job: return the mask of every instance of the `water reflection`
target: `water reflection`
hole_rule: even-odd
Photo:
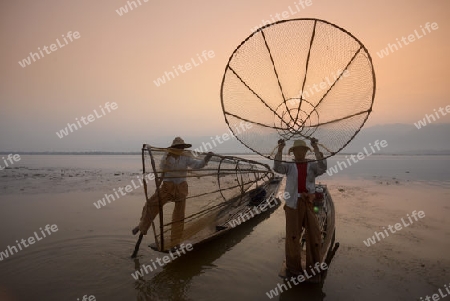
[[[218,238],[194,247],[194,250],[188,253],[164,266],[162,271],[149,280],[143,279],[146,277],[141,277],[135,283],[135,288],[137,291],[137,301],[164,300],[190,301],[189,293],[192,279],[206,272],[207,270],[215,268],[214,262],[246,237],[251,234],[255,227],[270,216],[278,207],[280,203],[280,201],[278,205],[255,217]],[[139,258],[135,258],[134,262],[136,271],[140,269],[141,265]],[[211,300],[210,296],[206,296],[206,299]]]
[[[325,299],[325,294],[322,289],[324,284],[302,284],[300,285],[294,286],[290,289],[281,293],[279,300],[282,301],[291,301],[295,300],[296,301],[300,300],[317,301],[321,301]]]
[[[147,275],[134,282],[138,301],[161,300],[192,301],[190,300],[227,300],[237,298],[233,293],[233,286],[228,282],[221,282],[221,278],[217,278],[221,286],[229,286],[229,294],[214,296],[207,294],[203,295],[201,299],[197,295],[194,299],[193,294],[198,291],[199,281],[195,282],[195,288],[193,287],[195,278],[215,269],[220,270],[221,267],[216,266],[215,262],[222,256],[252,233],[255,227],[270,216],[277,208],[273,208],[270,212],[266,212],[266,214],[257,216],[255,218],[210,242],[194,247],[194,250],[171,262],[163,267],[158,274]],[[282,279],[274,276],[270,275],[275,281],[270,284],[271,288],[267,288],[267,281],[253,281],[246,282],[247,277],[252,277],[256,276],[268,279],[262,275],[258,275],[251,272],[247,274],[240,274],[239,279],[234,280],[242,280],[242,285],[248,285],[248,290],[254,290],[254,294],[247,296],[246,300],[294,300],[324,300],[326,296],[323,290],[323,284],[304,284],[293,286],[272,299],[267,298],[266,292],[276,287],[278,283],[282,283]],[[139,270],[142,264],[138,257],[134,261],[135,270]],[[207,290],[213,294],[218,294],[212,289]],[[262,260],[255,264],[263,264]],[[160,253],[162,257],[167,254]],[[326,280],[326,272],[323,279]],[[255,270],[251,265],[250,269]],[[146,261],[141,256],[142,261]],[[276,273],[279,271],[272,271]]]

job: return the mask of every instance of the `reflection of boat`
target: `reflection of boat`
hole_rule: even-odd
[[[211,239],[201,242],[201,247],[194,247],[195,252],[188,252],[182,256],[182,260],[174,259],[163,267],[157,274],[150,277],[140,277],[135,282],[135,287],[137,294],[137,300],[193,300],[189,295],[195,285],[195,280],[211,271],[212,267],[216,265],[216,260],[223,257],[226,253],[233,249],[251,234],[260,223],[268,220],[276,208],[269,208],[269,209],[230,231],[225,231]],[[142,267],[143,259],[138,258],[134,259],[134,267],[137,271]],[[223,280],[228,276],[222,274]]]
[[[324,262],[329,265],[340,243],[335,243],[335,207],[332,198],[326,185],[320,185],[316,185],[316,198],[314,202],[314,208],[321,232],[321,237],[322,241],[321,252],[322,257],[320,262]],[[306,241],[305,228],[301,236],[302,252],[301,256],[302,262],[302,266],[305,271],[308,267],[306,265]],[[279,275],[281,278],[288,278],[285,261],[283,263]]]
[[[168,252],[182,243],[196,245],[212,239],[225,233],[260,214],[265,214],[270,209],[278,207],[281,202],[276,196],[281,180],[275,177],[269,166],[255,161],[232,156],[213,155],[207,166],[197,169],[175,170],[165,170],[162,163],[166,155],[170,153],[172,149],[148,147],[142,148],[143,176],[143,182],[147,202],[153,194],[159,194],[161,182],[171,178],[186,177],[190,189],[186,201],[185,212],[181,228],[179,221],[173,221],[172,214],[174,207],[174,202],[169,202],[165,205],[159,204],[159,214],[152,223],[151,228],[154,234],[155,243],[151,245],[156,251]],[[189,151],[184,151],[176,155],[184,156],[201,161],[206,154],[194,154]],[[141,234],[133,256],[135,257],[143,236]]]

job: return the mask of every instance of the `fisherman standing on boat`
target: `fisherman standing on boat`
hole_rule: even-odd
[[[286,186],[285,190],[287,193],[286,203],[284,207],[286,219],[286,239],[285,243],[286,267],[290,274],[295,275],[303,274],[303,269],[301,263],[301,244],[300,240],[302,232],[303,226],[305,226],[307,235],[306,260],[305,270],[308,271],[308,266],[314,266],[314,264],[322,261],[321,246],[321,234],[317,219],[313,209],[313,203],[315,196],[315,177],[322,175],[326,171],[327,163],[319,149],[317,144],[317,140],[313,138],[310,143],[314,150],[317,162],[308,162],[305,158],[306,154],[310,149],[303,140],[295,140],[293,145],[289,150],[289,155],[292,151],[295,157],[294,162],[286,163],[282,163],[282,152],[286,142],[282,139],[278,141],[278,151],[274,159],[274,171],[282,174],[286,174]],[[319,274],[316,280],[320,281],[320,276]]]
[[[184,228],[184,222],[186,202],[186,198],[188,194],[188,186],[186,179],[188,168],[195,169],[200,169],[207,165],[213,154],[210,152],[205,156],[203,160],[195,159],[183,153],[185,148],[190,148],[192,144],[186,144],[182,138],[176,137],[161,161],[160,169],[163,173],[162,180],[162,184],[158,191],[161,198],[161,206],[164,206],[169,201],[175,202],[172,218],[171,237],[171,247],[180,244]],[[155,217],[160,213],[159,209],[158,194],[155,192],[147,201],[143,209],[139,225],[135,227],[131,232],[135,235],[139,231],[145,236]]]

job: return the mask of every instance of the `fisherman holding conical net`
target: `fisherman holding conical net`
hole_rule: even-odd
[[[315,196],[315,178],[323,174],[327,168],[327,163],[318,147],[317,140],[312,137],[311,144],[314,151],[317,161],[312,162],[305,159],[307,152],[311,150],[303,140],[295,140],[292,147],[289,150],[289,155],[292,151],[294,155],[294,162],[282,163],[282,152],[286,142],[282,138],[278,142],[278,151],[274,159],[274,171],[286,175],[286,179],[285,198],[286,205],[284,207],[286,219],[286,239],[285,243],[286,265],[287,271],[293,276],[297,276],[304,273],[301,263],[301,237],[303,226],[306,228],[306,262],[305,271],[308,272],[316,263],[320,263],[322,259],[321,248],[321,233],[318,222],[313,209],[313,203]],[[313,280],[320,281],[320,274]]]
[[[188,185],[186,181],[186,176],[189,168],[194,169],[200,169],[207,165],[213,154],[211,152],[206,155],[203,160],[193,158],[183,153],[185,148],[190,148],[192,144],[186,144],[182,138],[176,137],[161,161],[160,170],[163,171],[162,184],[159,190],[160,201],[156,192],[147,200],[143,208],[139,225],[132,230],[133,235],[140,231],[145,236],[154,219],[159,213],[159,200],[161,203],[161,207],[170,201],[175,203],[172,216],[171,239],[171,245],[175,246],[181,243],[182,236],[184,228],[184,223],[186,202],[186,198],[188,194]]]

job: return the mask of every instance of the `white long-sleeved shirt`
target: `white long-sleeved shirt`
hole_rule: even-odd
[[[173,182],[177,184],[181,183],[186,181],[186,176],[189,168],[194,169],[200,169],[204,167],[207,163],[203,160],[195,159],[191,157],[185,155],[181,155],[176,158],[173,156],[168,157],[165,153],[160,164],[160,168],[164,173],[163,181]]]
[[[285,174],[287,178],[286,183],[285,192],[287,192],[285,200],[287,206],[295,209],[297,208],[298,194],[298,172],[296,162],[282,163],[282,157],[281,153],[277,153],[274,159],[274,171],[281,174]],[[326,158],[318,161],[312,162],[307,162],[307,167],[306,188],[309,193],[315,193],[315,178],[321,175],[327,170],[327,165]]]

